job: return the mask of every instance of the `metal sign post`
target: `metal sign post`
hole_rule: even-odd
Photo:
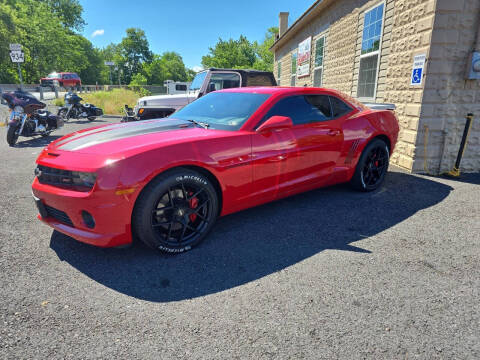
[[[107,66],[109,66],[109,73],[110,83],[112,86],[112,73],[111,70],[113,65],[114,67],[115,63],[111,61],[106,61],[103,63]]]
[[[20,89],[24,88],[23,87],[23,80],[20,63],[24,63],[24,54],[22,51],[22,46],[19,44],[10,44],[10,56],[13,63],[17,63],[19,75],[20,83]]]

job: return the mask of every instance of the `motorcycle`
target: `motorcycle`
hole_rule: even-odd
[[[103,110],[91,104],[86,103],[82,104],[81,102],[83,99],[76,94],[69,91],[64,97],[66,106],[62,107],[58,110],[58,116],[62,117],[66,122],[71,118],[81,119],[79,118],[86,118],[90,121],[94,121],[97,117],[103,115]]]
[[[40,110],[47,106],[29,93],[22,91],[15,91],[13,92],[2,93],[2,98],[7,102],[10,112],[10,116],[8,121],[7,138],[7,142],[10,146],[14,146],[19,136],[32,137],[38,135],[45,137],[49,135],[54,130],[58,129],[64,125],[63,119],[45,110]]]

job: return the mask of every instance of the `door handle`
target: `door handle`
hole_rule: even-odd
[[[329,130],[327,134],[330,136],[335,136],[340,134],[340,130]]]

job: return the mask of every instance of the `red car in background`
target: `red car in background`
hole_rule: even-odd
[[[199,243],[211,229],[217,217],[319,187],[345,182],[362,191],[375,190],[382,184],[399,131],[397,118],[391,110],[373,110],[337,91],[320,88],[247,87],[223,90],[205,95],[167,118],[140,122],[111,124],[76,132],[54,141],[43,150],[37,160],[36,176],[33,183],[33,193],[40,213],[39,218],[57,230],[83,242],[103,247],[119,246],[131,243],[133,234],[153,248],[173,253],[186,251]]]
[[[47,87],[51,87],[51,88],[55,87],[74,88],[79,89],[81,85],[81,80],[79,76],[75,73],[69,72],[59,72],[61,73],[52,72],[46,77],[40,79],[41,86]]]

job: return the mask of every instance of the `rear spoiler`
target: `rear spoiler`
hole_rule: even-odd
[[[363,103],[363,104],[371,109],[376,110],[392,110],[392,111],[396,109],[396,105],[395,104],[385,103]]]

